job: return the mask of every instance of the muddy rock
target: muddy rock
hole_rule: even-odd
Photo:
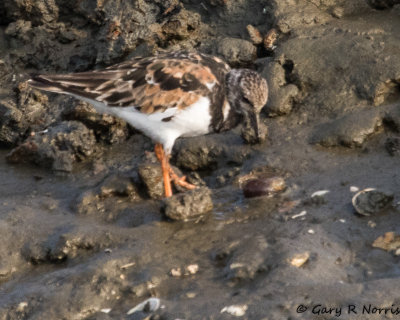
[[[235,241],[226,245],[215,252],[212,256],[213,260],[224,266],[225,277],[229,280],[236,282],[241,281],[252,280],[259,273],[266,271],[268,268],[266,262],[266,258],[269,254],[268,243],[264,236],[259,235],[254,237],[244,237],[244,239]]]
[[[265,110],[268,116],[273,116],[284,115],[290,113],[293,107],[294,102],[299,94],[299,90],[295,84],[289,83],[286,77],[287,72],[285,68],[289,70],[293,67],[290,65],[290,61],[285,61],[284,58],[276,61],[269,58],[258,61],[257,63],[262,65],[262,76],[267,79],[269,87],[269,98]]]
[[[385,147],[388,153],[392,156],[400,156],[400,137],[388,137],[385,143]]]
[[[173,220],[177,220],[184,221],[191,220],[207,213],[213,208],[213,205],[211,197],[211,191],[207,188],[203,187],[188,191],[184,193],[180,193],[168,198],[164,199],[164,212],[167,217]]]
[[[256,58],[257,54],[256,53],[256,47],[249,41],[241,39],[233,38],[223,38],[219,43],[217,49],[217,53],[223,57],[229,64],[236,66],[240,65],[244,65],[252,63]]]
[[[80,121],[85,124],[88,128],[93,130],[96,137],[99,141],[103,141],[110,144],[124,142],[130,135],[129,125],[124,121],[107,114],[101,114],[94,109],[94,107],[87,103],[81,102],[75,102],[75,99],[67,99],[69,107],[67,107],[63,112],[62,117],[66,120],[75,120]]]
[[[56,171],[71,171],[74,162],[81,161],[94,153],[95,143],[94,133],[81,123],[74,121],[62,122],[58,125],[50,128],[44,132],[38,133],[30,137],[20,145],[12,150],[7,156],[7,160],[12,163],[31,162],[44,167],[48,167]]]
[[[28,131],[35,131],[41,129],[47,124],[51,122],[51,116],[46,112],[49,108],[47,96],[36,90],[32,90],[27,87],[26,83],[21,83],[15,90],[15,95],[12,95],[7,98],[0,100],[0,144],[7,146],[12,146],[19,142]]]
[[[139,176],[145,187],[147,193],[150,198],[155,199],[162,199],[164,196],[164,187],[161,167],[160,164],[152,163],[144,163],[139,166],[138,171]]]
[[[322,125],[317,128],[312,141],[326,147],[339,146],[344,146],[352,148],[355,147],[361,147],[367,138],[371,135],[376,132],[378,128],[382,125],[382,118],[378,110],[373,109],[371,110],[366,110],[350,114],[326,124]]]
[[[183,40],[193,36],[193,34],[199,27],[201,23],[200,15],[194,12],[189,11],[185,9],[181,9],[178,14],[174,15],[170,18],[163,24],[161,28],[165,41],[179,40]]]
[[[400,104],[396,105],[394,105],[394,108],[389,109],[384,116],[383,120],[385,125],[391,130],[395,132],[400,133]]]
[[[178,140],[174,147],[175,153],[174,157],[176,165],[181,168],[189,170],[213,170],[219,167],[223,167],[229,164],[234,164],[238,165],[242,164],[249,155],[250,149],[243,145],[242,139],[234,132],[229,132],[220,134],[203,136],[186,139]]]

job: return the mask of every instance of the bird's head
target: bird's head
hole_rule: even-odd
[[[249,138],[250,141],[257,142],[261,141],[261,135],[259,115],[262,109],[267,102],[268,96],[268,86],[266,80],[260,76],[257,72],[247,69],[233,69],[227,74],[226,79],[227,90],[228,96],[228,100],[231,106],[235,111],[243,116],[245,122],[244,125],[249,128],[253,136]]]

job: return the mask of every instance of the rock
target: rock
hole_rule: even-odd
[[[225,167],[230,164],[242,165],[249,155],[250,149],[243,146],[243,141],[235,132],[226,132],[222,133],[177,140],[174,147],[175,153],[175,163],[178,167],[189,170],[214,170],[219,167]]]
[[[257,57],[256,48],[252,43],[246,40],[234,38],[224,38],[219,42],[217,49],[217,53],[222,56],[229,64],[238,66],[239,65],[244,65],[252,63]]]
[[[265,237],[261,235],[245,235],[242,239],[229,243],[216,251],[212,258],[218,263],[224,266],[225,275],[227,279],[236,282],[255,279],[256,275],[267,270],[266,259],[270,253],[268,248],[269,246]]]
[[[123,197],[128,197],[129,199],[134,200],[139,198],[138,193],[136,186],[133,181],[132,177],[120,175],[121,174],[116,174],[108,177],[105,180],[99,187],[99,196],[103,198],[112,196]]]
[[[383,120],[385,125],[390,129],[395,132],[400,133],[400,105],[394,105],[394,108],[388,110],[388,112],[384,115]]]
[[[37,90],[32,90],[27,87],[26,83],[22,83],[15,89],[16,93],[15,97],[10,97],[0,100],[0,144],[8,147],[16,145],[22,137],[26,134],[28,130],[42,129],[46,124],[51,122],[48,112],[46,112],[49,106],[47,96],[41,93]]]
[[[273,177],[271,178],[260,178],[252,179],[246,182],[243,187],[243,192],[246,198],[256,197],[261,196],[268,195],[280,192],[284,190],[286,186],[284,179],[280,177]]]
[[[179,13],[171,17],[162,25],[161,29],[164,37],[166,41],[177,40],[183,40],[193,36],[193,32],[197,30],[201,23],[201,19],[199,14],[188,10],[182,9]]]
[[[381,191],[372,188],[368,188],[359,192],[353,196],[352,201],[353,206],[357,212],[361,215],[368,216],[379,213],[384,210],[390,207],[394,198],[393,194],[385,193]]]
[[[378,237],[372,244],[372,247],[379,248],[386,251],[391,252],[389,251],[394,251],[395,255],[399,255],[400,253],[399,251],[400,247],[400,236],[398,235],[394,232],[387,232],[382,236]]]
[[[308,262],[310,256],[309,252],[305,252],[303,253],[294,255],[291,259],[290,262],[291,265],[296,267],[299,268],[303,266],[304,264]]]
[[[261,75],[267,79],[269,87],[269,96],[267,104],[265,110],[268,116],[273,116],[284,115],[290,113],[292,109],[297,96],[299,95],[299,90],[297,86],[293,84],[287,82],[285,75],[285,69],[281,62],[277,61],[270,61],[264,65],[262,70]]]
[[[164,188],[162,172],[160,164],[145,163],[140,165],[138,169],[138,174],[146,189],[148,196],[153,199],[162,199],[165,193]]]
[[[388,153],[392,156],[400,156],[400,137],[391,137],[387,138],[385,143],[385,147]]]
[[[30,137],[23,143],[11,151],[7,156],[7,160],[12,163],[31,162],[44,167],[49,167],[54,170],[67,171],[71,171],[74,162],[81,161],[94,153],[95,143],[96,141],[94,137],[93,132],[81,123],[74,121],[62,122],[58,125],[50,128],[44,132],[36,134]]]
[[[254,45],[258,45],[262,43],[263,42],[263,38],[259,30],[255,27],[251,25],[247,25],[246,29],[247,29],[249,35],[251,40]]]
[[[171,197],[164,199],[164,212],[167,217],[173,220],[177,220],[186,221],[196,218],[209,212],[213,207],[211,196],[211,192],[208,188],[202,187],[182,193],[176,194]]]
[[[129,137],[130,133],[129,127],[126,122],[110,115],[98,113],[89,103],[78,101],[72,104],[72,107],[67,107],[63,112],[62,116],[66,120],[76,120],[85,124],[88,128],[93,130],[95,135],[98,140],[111,144],[124,142]],[[67,104],[71,105],[71,99],[69,99]]]
[[[378,128],[382,125],[382,118],[378,110],[372,109],[349,114],[334,121],[320,126],[317,128],[311,141],[326,147],[339,146],[345,146],[350,148],[361,147],[367,138],[371,135],[376,132]]]

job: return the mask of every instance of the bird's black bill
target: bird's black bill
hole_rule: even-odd
[[[250,144],[256,144],[262,142],[262,135],[260,130],[260,126],[259,113],[252,112],[245,115],[245,120],[244,125],[242,131],[242,136],[245,141]]]

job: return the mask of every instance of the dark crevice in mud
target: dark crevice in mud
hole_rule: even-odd
[[[394,5],[399,4],[400,4],[400,1],[398,0],[369,0],[368,3],[371,7],[377,10],[384,10],[393,8]]]

